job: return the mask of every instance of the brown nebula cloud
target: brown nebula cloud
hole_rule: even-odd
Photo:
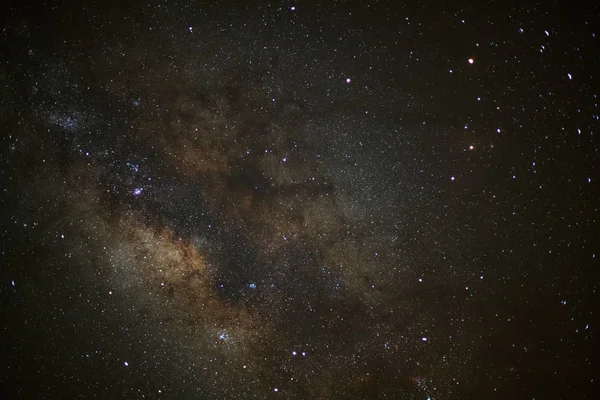
[[[118,103],[135,103],[127,126],[128,140],[122,147],[112,146],[109,157],[86,163],[74,163],[70,169],[69,221],[86,221],[76,233],[93,238],[104,262],[99,270],[90,269],[92,277],[100,273],[111,296],[123,296],[123,307],[139,309],[153,329],[165,326],[177,340],[176,346],[191,358],[222,359],[232,376],[223,380],[225,384],[240,377],[240,371],[269,388],[273,375],[311,397],[332,396],[331,382],[349,380],[358,392],[382,384],[356,366],[365,364],[370,371],[388,367],[388,361],[377,363],[382,351],[400,357],[414,335],[414,302],[403,293],[409,285],[404,265],[399,264],[387,229],[374,223],[374,205],[359,202],[334,178],[343,167],[320,142],[327,129],[336,129],[335,123],[303,119],[304,108],[285,96],[270,102],[259,79],[245,81],[234,74],[226,78],[188,83],[159,68],[155,76],[142,74],[137,82],[113,82],[109,90]],[[135,164],[127,172],[113,166]],[[137,196],[134,191],[138,184],[146,188]],[[144,164],[130,160],[144,158]]]
[[[175,333],[179,332],[182,346],[216,353],[236,354],[243,360],[270,331],[269,323],[259,314],[241,304],[233,304],[220,296],[213,276],[214,266],[207,255],[200,250],[198,244],[202,236],[201,232],[195,237],[183,237],[168,227],[126,205],[113,209],[106,208],[106,195],[93,186],[74,179],[78,184],[65,200],[69,208],[69,213],[66,217],[70,224],[79,227],[70,234],[79,235],[93,241],[95,247],[104,263],[101,268],[84,271],[94,278],[103,278],[105,289],[110,295],[127,298],[128,302],[141,309],[151,318],[166,326]],[[90,249],[77,249],[75,256],[85,258]],[[86,168],[88,178],[91,172],[98,173],[92,168]]]

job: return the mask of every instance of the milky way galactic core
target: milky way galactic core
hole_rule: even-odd
[[[370,399],[592,398],[598,367],[595,333],[598,277],[599,215],[598,6],[563,9],[558,4],[347,2],[241,2],[145,1],[112,6],[92,2],[7,5],[0,19],[1,224],[2,391],[10,398]]]

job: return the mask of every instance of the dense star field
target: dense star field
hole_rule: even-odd
[[[0,393],[10,399],[137,398],[194,399],[595,399],[600,370],[598,336],[600,233],[600,9],[549,2],[248,1],[240,2],[151,0],[140,2],[58,2],[27,6],[27,2],[0,5],[0,252],[1,364]]]

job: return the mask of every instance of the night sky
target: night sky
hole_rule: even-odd
[[[114,398],[119,399],[596,399],[600,370],[598,335],[600,296],[600,7],[555,2],[471,1],[273,1],[147,1],[68,1],[28,6],[23,0],[0,6],[0,314],[0,394],[10,399]]]

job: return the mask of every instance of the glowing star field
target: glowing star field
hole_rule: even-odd
[[[0,147],[0,303],[2,319],[0,393],[10,399],[582,399],[593,399],[598,392],[597,290],[600,283],[599,147],[599,9],[545,3],[299,2],[248,2],[137,1],[111,5],[85,1],[81,3],[6,4],[0,14]]]

